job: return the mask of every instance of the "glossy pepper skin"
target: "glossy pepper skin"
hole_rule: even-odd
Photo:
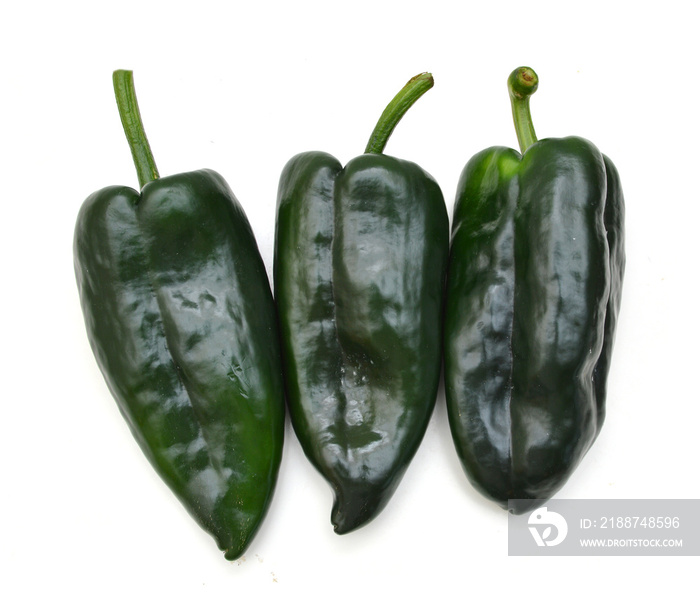
[[[140,193],[128,187],[113,186],[96,192],[85,201],[78,215],[74,239],[75,271],[89,340],[103,375],[136,440],[159,474],[201,526],[213,536],[228,560],[238,558],[254,536],[270,503],[281,459],[284,421],[284,398],[275,309],[265,269],[246,215],[223,178],[210,169],[148,180],[142,166],[138,174],[145,182]],[[130,87],[131,72],[117,71],[114,82]]]
[[[347,533],[367,523],[380,512],[396,489],[425,432],[436,397],[441,367],[441,329],[445,272],[449,245],[449,223],[442,193],[433,178],[415,164],[379,153],[365,153],[344,166],[330,154],[310,152],[293,157],[282,172],[279,188],[274,268],[275,292],[280,321],[288,403],[294,430],[309,460],[331,485],[335,496],[331,519],[337,534]],[[423,74],[407,85],[427,89],[429,75]],[[386,131],[380,152],[393,127]]]
[[[566,482],[597,436],[604,420],[606,387],[624,273],[624,200],[615,165],[588,141],[577,137],[536,141],[529,117],[529,107],[522,107],[538,84],[532,69],[521,68],[511,75],[511,93],[520,78],[524,94],[514,93],[514,117],[524,155],[506,147],[492,147],[471,158],[459,181],[454,211],[448,280],[445,332],[445,383],[449,420],[456,448],[468,478],[483,495],[518,513],[526,512],[539,500],[548,499]]]

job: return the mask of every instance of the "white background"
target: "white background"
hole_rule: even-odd
[[[350,535],[336,537],[330,525],[331,490],[307,462],[289,426],[278,488],[264,525],[243,560],[229,563],[168,491],[139,451],[107,390],[87,344],[73,273],[72,236],[77,209],[90,193],[109,184],[137,185],[114,100],[110,73],[117,68],[132,68],[146,128],[162,176],[209,166],[223,174],[246,209],[271,273],[277,180],[284,163],[296,153],[311,149],[326,150],[345,162],[361,152],[380,112],[402,85],[417,72],[432,71],[436,84],[407,114],[390,141],[385,153],[418,162],[441,183],[450,213],[460,169],[475,152],[495,144],[517,147],[505,82],[514,67],[531,64],[541,79],[531,107],[538,136],[585,135],[617,163],[626,193],[628,267],[610,385],[607,421],[597,442],[560,494],[562,498],[700,498],[697,289],[699,240],[697,22],[690,2],[544,1],[458,2],[453,1],[192,1],[27,2],[0,9],[2,233],[2,361],[0,551],[0,609],[6,612],[41,612],[66,606],[73,612],[263,612],[300,605],[310,612],[438,611],[532,612],[563,608],[571,612],[654,609],[677,612],[697,589],[698,559],[685,557],[508,558],[506,514],[475,493],[462,473],[449,435],[442,392],[423,444],[388,507],[372,524]]]

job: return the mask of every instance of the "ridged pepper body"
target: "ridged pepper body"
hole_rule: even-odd
[[[283,444],[284,402],[276,316],[266,272],[246,215],[222,177],[212,171],[204,170],[161,178],[145,184],[141,193],[127,187],[109,187],[95,193],[85,201],[78,216],[74,241],[75,269],[88,336],[101,371],[136,440],[156,470],[202,527],[213,535],[229,560],[240,556],[259,527],[269,505],[278,472]]]
[[[507,508],[509,499],[548,499],[564,484],[598,435],[604,419],[606,386],[625,265],[623,235],[624,201],[616,168],[589,142],[576,136],[563,139],[544,139],[529,146],[523,155],[509,148],[490,148],[471,158],[460,179],[454,209],[445,324],[445,384],[449,419],[456,447],[467,476],[480,492]],[[525,512],[530,506],[522,502],[515,512]]]
[[[337,533],[345,533],[365,524],[380,512],[394,492],[426,430],[437,393],[441,363],[441,330],[445,271],[449,246],[449,223],[441,191],[433,179],[416,164],[381,154],[364,154],[344,166],[332,156],[317,151],[298,155],[285,166],[279,184],[274,276],[281,331],[288,404],[294,429],[307,457],[332,486],[335,498],[331,520]]]

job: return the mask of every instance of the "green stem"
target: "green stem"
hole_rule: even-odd
[[[423,94],[433,87],[434,83],[432,75],[426,72],[415,76],[409,81],[393,99],[385,109],[375,127],[366,146],[365,153],[382,154],[388,140],[396,126],[406,112]]]
[[[508,85],[515,128],[521,152],[524,153],[533,144],[537,142],[537,140],[531,116],[529,100],[531,95],[535,93],[538,87],[538,78],[534,70],[528,67],[519,67],[511,73],[508,79]]]
[[[113,74],[114,91],[124,131],[129,145],[141,188],[147,183],[160,177],[146,136],[139,109],[133,81],[133,72],[128,70],[116,70]]]

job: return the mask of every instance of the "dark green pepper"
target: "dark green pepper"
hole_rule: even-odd
[[[436,397],[441,367],[441,329],[444,295],[444,278],[449,247],[449,222],[442,193],[433,178],[415,164],[382,154],[386,141],[403,114],[434,82],[427,72],[412,79],[387,107],[372,135],[365,153],[344,166],[336,158],[322,152],[307,152],[294,157],[283,170],[279,186],[274,269],[275,293],[279,313],[288,403],[292,424],[307,457],[333,487],[335,499],[331,519],[336,533],[344,534],[370,521],[380,512],[396,489],[425,432]]]
[[[577,137],[537,140],[530,117],[529,98],[539,83],[533,70],[521,67],[510,75],[509,84],[515,124],[522,153],[503,147],[490,148],[471,158],[460,177],[454,211],[448,279],[445,331],[445,381],[448,412],[454,442],[468,478],[481,493],[518,513],[529,510],[537,499],[548,499],[564,484],[600,432],[605,412],[606,385],[620,300],[625,261],[623,234],[624,201],[617,170],[589,141]]]
[[[284,400],[276,315],[268,278],[246,215],[222,177],[208,169],[159,178],[141,123],[130,70],[114,73],[115,93],[142,187],[141,193],[127,187],[109,187],[92,194],[84,203],[77,219],[74,247],[76,276],[90,344],[108,385],[136,440],[156,470],[200,525],[213,536],[228,560],[239,558],[258,529],[271,500],[281,458],[284,422]]]

